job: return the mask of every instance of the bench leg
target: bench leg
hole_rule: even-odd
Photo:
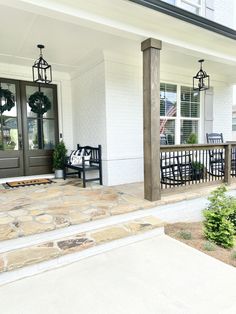
[[[63,171],[63,178],[65,181],[66,177],[66,168],[64,168]]]
[[[102,172],[102,166],[100,163],[99,172],[99,181],[100,185],[103,185]]]
[[[86,188],[86,179],[85,174],[85,170],[83,167],[83,187]]]
[[[78,178],[81,179],[81,171],[78,171]]]

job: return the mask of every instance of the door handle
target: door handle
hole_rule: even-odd
[[[19,143],[19,149],[22,150],[23,149],[23,145],[22,136],[20,133],[18,137]]]

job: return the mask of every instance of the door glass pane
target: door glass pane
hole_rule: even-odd
[[[17,119],[13,117],[2,116],[1,118],[0,129],[1,129],[0,134],[0,150],[17,150],[19,149],[18,144],[18,136]]]
[[[54,124],[54,120],[40,119],[34,119],[30,118],[29,120],[28,118],[28,139],[29,149],[32,150],[42,149],[49,150],[54,148],[55,144],[55,135]]]
[[[16,93],[16,84],[12,83],[1,82],[0,84],[3,94],[1,98],[0,105],[1,106],[0,111],[0,150],[19,150],[18,139],[18,130],[17,117],[16,119],[17,114]],[[10,102],[8,102],[4,95],[10,93]]]
[[[28,126],[27,124],[28,130],[28,140],[29,148],[30,150],[37,149],[39,148],[38,141],[38,128],[37,119],[28,119]]]
[[[54,120],[50,120],[44,119],[43,122],[43,126],[44,144],[44,149],[47,150],[53,149],[55,144],[55,135],[54,124]]]
[[[39,92],[39,90],[38,86],[33,86],[27,85],[26,87],[26,91],[27,111],[27,116],[30,117],[38,117],[39,114],[40,116],[40,109],[44,109],[45,107],[45,112],[42,112],[43,118],[52,118],[54,117],[53,98],[53,89],[49,87],[41,87],[41,92],[43,93],[44,99],[39,99],[35,96],[35,101],[30,104],[29,105],[29,100],[30,96],[34,95]]]
[[[0,85],[2,89],[10,91],[13,95],[14,106],[10,109],[10,108],[5,110],[1,113],[4,114],[6,116],[11,116],[16,117],[17,113],[16,98],[16,88],[15,84],[13,84],[1,82]],[[4,106],[6,103],[5,99],[3,97],[1,100],[1,106]]]

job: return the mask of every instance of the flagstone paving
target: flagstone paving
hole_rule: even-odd
[[[153,229],[163,227],[164,223],[156,217],[148,216],[146,217],[126,222],[104,228],[81,233],[76,234],[72,236],[50,241],[44,242],[40,244],[17,249],[5,252],[0,254],[0,272],[10,271],[16,269],[26,266],[38,263],[66,255],[72,253],[80,252],[88,248],[112,241],[131,236]]]
[[[174,203],[207,195],[216,187],[214,186],[192,187],[191,190],[176,192],[172,192],[168,194],[163,194],[162,199],[155,202],[150,202],[143,199],[143,183],[134,183],[111,187],[107,187],[94,184],[90,184],[86,189],[82,188],[80,180],[74,178],[66,180],[58,180],[51,184],[17,188],[13,189],[0,189],[0,241],[12,239],[53,230],[83,223],[116,215],[124,214],[138,210],[151,208],[162,205]],[[230,186],[230,189],[236,189],[236,182]]]
[[[77,184],[78,180],[62,180],[50,185],[44,185],[20,188],[8,190],[0,190],[0,241],[44,232],[53,230],[71,225],[78,224],[119,214],[126,213],[140,209],[153,207],[152,203],[124,193],[111,188],[102,187],[98,185],[92,185],[88,188],[84,189]]]

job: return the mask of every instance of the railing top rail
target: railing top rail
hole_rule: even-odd
[[[236,142],[232,143],[225,143],[207,144],[189,144],[171,145],[161,145],[160,147],[161,151],[174,151],[179,150],[177,151],[186,150],[193,150],[212,149],[221,149],[230,145],[232,146],[236,146]]]

